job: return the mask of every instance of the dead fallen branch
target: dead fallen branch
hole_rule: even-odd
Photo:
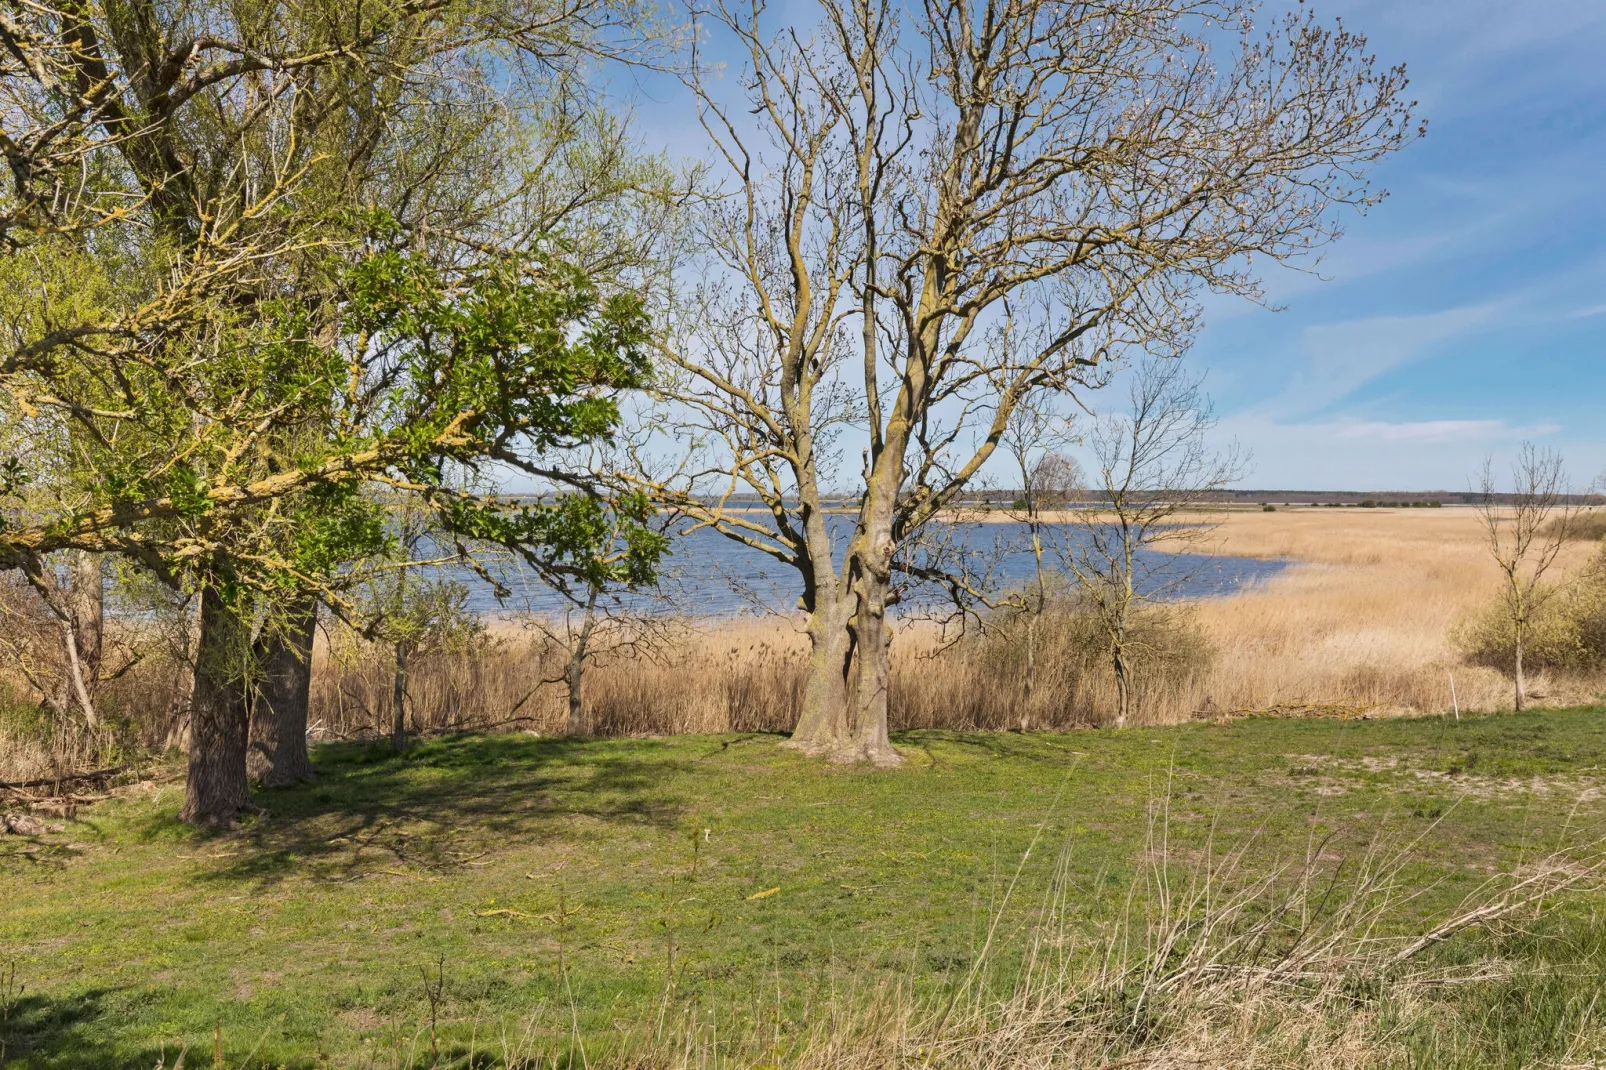
[[[15,790],[22,790],[45,787],[58,787],[62,785],[90,781],[105,780],[127,771],[130,767],[125,765],[98,770],[18,781],[0,781],[0,788]]]

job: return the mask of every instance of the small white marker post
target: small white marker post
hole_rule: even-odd
[[[1447,670],[1452,698],[1452,703],[1455,715],[1455,720],[1459,723],[1459,711],[1453,677],[1453,672]]]

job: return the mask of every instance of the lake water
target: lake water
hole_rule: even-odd
[[[626,594],[625,601],[642,610],[663,612],[673,610],[699,616],[725,616],[748,612],[793,610],[802,589],[796,571],[766,555],[706,529],[676,538],[664,566],[663,598]],[[1160,592],[1168,599],[1192,599],[1224,596],[1278,574],[1286,565],[1282,561],[1151,551],[1140,553],[1135,581],[1144,594]],[[995,593],[1027,585],[1035,573],[1024,524],[1009,522],[940,526],[935,533],[945,559],[965,559],[973,569],[986,575],[986,586]],[[460,577],[470,590],[470,607],[487,614],[527,611],[548,613],[563,609],[562,598],[511,567],[501,571],[501,578],[515,594],[500,604],[486,585],[469,572]],[[839,555],[851,530],[851,517],[833,514],[827,519],[839,538]],[[912,590],[904,610],[931,602],[937,592]],[[1061,528],[1062,537],[1075,537],[1075,528]]]

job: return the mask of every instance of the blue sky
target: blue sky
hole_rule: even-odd
[[[1501,459],[1524,437],[1560,448],[1576,481],[1591,481],[1606,463],[1606,50],[1606,4],[1599,0],[1511,3],[1507,0],[1325,0],[1318,9],[1367,34],[1381,61],[1406,61],[1430,134],[1377,171],[1391,197],[1367,216],[1349,221],[1347,238],[1331,249],[1317,277],[1285,273],[1268,281],[1279,313],[1239,303],[1214,302],[1192,358],[1207,368],[1224,432],[1254,452],[1254,469],[1244,484],[1263,488],[1460,489],[1486,453]]]
[[[1330,489],[1462,489],[1486,454],[1503,461],[1525,437],[1561,449],[1575,482],[1588,483],[1606,467],[1606,91],[1606,0],[1317,0],[1316,12],[1366,34],[1381,63],[1405,62],[1430,133],[1375,172],[1390,197],[1366,216],[1346,219],[1347,236],[1329,250],[1315,274],[1280,270],[1266,281],[1277,312],[1234,299],[1208,301],[1205,328],[1189,360],[1206,369],[1223,439],[1234,438],[1254,455],[1245,487]],[[701,152],[701,136],[684,97],[659,83],[637,105],[644,136],[683,158]]]

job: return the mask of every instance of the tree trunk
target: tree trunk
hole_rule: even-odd
[[[586,734],[583,707],[583,685],[584,651],[578,647],[571,653],[565,672],[568,704],[567,731],[568,736],[578,737]]]
[[[843,575],[851,578],[851,603],[836,594],[822,595],[810,617],[811,660],[805,684],[802,714],[789,744],[811,755],[828,755],[833,761],[850,762],[865,760],[881,766],[896,766],[904,760],[889,743],[887,726],[890,631],[887,625],[887,601],[890,585],[892,539],[889,534],[876,538],[873,526],[869,537],[861,536],[843,564]]]
[[[1022,707],[1019,719],[1019,730],[1024,733],[1029,730],[1031,721],[1031,708],[1034,700],[1036,687],[1036,657],[1037,635],[1041,609],[1031,613],[1027,623],[1026,661],[1023,685],[1023,696]]]
[[[245,699],[248,685],[249,637],[236,609],[222,598],[215,587],[209,584],[201,591],[201,618],[190,707],[190,738],[186,792],[180,818],[189,823],[206,826],[228,826],[242,813],[252,809],[247,776],[248,712]]]
[[[104,580],[100,555],[85,551],[76,551],[72,558],[69,598],[69,607],[77,635],[77,654],[84,671],[86,682],[92,691],[99,678],[102,665],[104,634]]]
[[[1025,677],[1023,683],[1024,697],[1019,723],[1022,733],[1029,730],[1037,680],[1037,643],[1040,624],[1046,608],[1046,587],[1043,544],[1040,533],[1035,503],[1029,499],[1028,506],[1029,527],[1035,567],[1035,603],[1028,609],[1026,664]],[[1021,466],[1025,485],[1030,486],[1030,476],[1023,461]]]
[[[580,736],[586,735],[583,706],[583,675],[590,642],[597,624],[596,605],[600,590],[592,586],[588,592],[581,628],[577,634],[569,630],[570,650],[564,676],[567,690],[568,704],[567,735]]]
[[[886,613],[886,584],[882,581],[868,581],[858,603],[859,609],[852,624],[856,657],[856,680],[850,696],[851,734],[846,744],[833,754],[833,760],[848,762],[865,761],[884,767],[900,766],[904,760],[890,744],[888,730],[888,696],[891,632]]]
[[[408,676],[408,644],[403,641],[397,641],[395,653],[395,670],[393,680],[393,723],[391,737],[391,744],[394,751],[399,754],[405,750],[407,733],[405,717]]]
[[[1525,706],[1525,683],[1523,654],[1524,640],[1523,629],[1520,623],[1515,631],[1514,688],[1514,711],[1519,713],[1523,711]]]
[[[84,551],[75,551],[70,554],[69,575],[64,604],[57,606],[63,649],[63,672],[58,693],[51,701],[63,713],[76,708],[89,725],[96,726],[101,722],[94,701],[101,675],[104,626],[104,584],[99,555]]]
[[[1112,652],[1112,664],[1116,681],[1117,697],[1117,714],[1114,724],[1115,728],[1124,728],[1128,721],[1131,706],[1130,683],[1125,655],[1122,646],[1116,645]]]
[[[305,596],[290,607],[283,625],[264,635],[258,657],[262,679],[254,694],[251,711],[251,735],[248,771],[251,777],[265,787],[283,787],[314,778],[307,743],[307,729],[317,608],[316,600]]]
[[[843,620],[840,606],[833,603],[816,608],[810,616],[808,630],[811,646],[810,662],[806,674],[799,718],[787,745],[811,755],[830,753],[840,747],[849,734],[848,717],[848,686],[853,660],[852,636]]]

